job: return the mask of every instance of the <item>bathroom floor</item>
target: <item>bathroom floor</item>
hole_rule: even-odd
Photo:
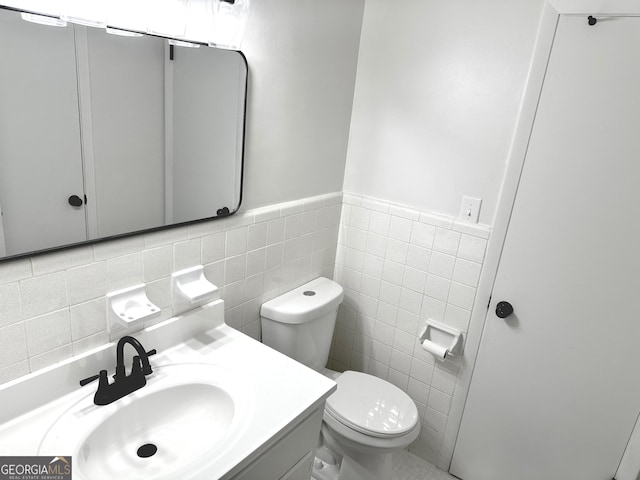
[[[458,480],[457,478],[439,469],[427,462],[405,450],[400,450],[393,455],[393,476],[392,480]]]

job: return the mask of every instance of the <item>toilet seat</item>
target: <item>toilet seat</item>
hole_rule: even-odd
[[[415,404],[407,394],[392,384],[371,375],[352,371],[346,371],[335,380],[338,386],[337,391],[328,398],[325,407],[325,417],[330,417],[344,426],[370,437],[389,439],[401,437],[413,431],[418,423],[418,412]]]

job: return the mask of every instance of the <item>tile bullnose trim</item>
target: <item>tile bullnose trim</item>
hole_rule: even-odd
[[[410,206],[396,203],[373,197],[344,192],[343,195],[343,204],[347,206],[356,206],[402,218],[437,227],[443,228],[470,235],[488,239],[492,229],[491,225],[481,224],[472,224],[458,218],[434,212],[421,210]]]

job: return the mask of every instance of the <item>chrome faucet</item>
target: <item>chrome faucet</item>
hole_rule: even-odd
[[[113,383],[109,383],[107,375],[107,370],[101,370],[98,375],[91,376],[80,381],[81,387],[99,378],[98,388],[94,396],[94,403],[97,405],[107,405],[141,388],[146,385],[146,375],[153,373],[148,357],[156,353],[155,349],[151,350],[147,352],[139,341],[133,337],[129,336],[124,336],[118,342],[116,349],[117,360],[115,373],[113,376]],[[130,374],[127,376],[124,361],[124,349],[127,344],[131,345],[136,351],[138,355],[134,355]]]

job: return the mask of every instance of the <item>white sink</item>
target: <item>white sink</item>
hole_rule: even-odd
[[[254,394],[246,383],[237,378],[232,371],[219,366],[200,364],[154,366],[154,373],[147,378],[147,386],[107,406],[93,405],[93,396],[98,382],[85,386],[88,395],[68,409],[50,428],[40,444],[38,454],[57,456],[72,455],[74,463],[74,478],[91,480],[108,479],[146,480],[159,479],[193,478],[198,472],[214,463],[242,437],[254,408]]]

